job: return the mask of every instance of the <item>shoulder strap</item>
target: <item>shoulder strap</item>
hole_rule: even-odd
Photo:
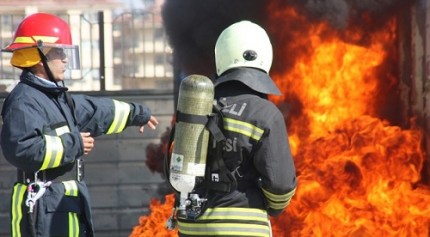
[[[221,142],[226,140],[225,136],[221,130],[223,122],[223,118],[222,109],[223,108],[218,105],[214,105],[213,107],[214,113],[212,113],[209,117],[207,124],[206,122],[206,127],[217,142]]]
[[[237,187],[237,181],[235,176],[233,172],[228,169],[223,158],[223,147],[225,146],[226,138],[222,131],[223,125],[223,115],[222,110],[225,105],[216,104],[213,108],[214,112],[209,118],[209,120],[206,126],[213,138],[217,143],[215,151],[215,160],[211,163],[213,170],[219,170],[219,180],[215,180],[211,175],[213,174],[207,174],[205,179],[202,184],[209,189],[213,190],[218,192],[227,193],[233,190]]]

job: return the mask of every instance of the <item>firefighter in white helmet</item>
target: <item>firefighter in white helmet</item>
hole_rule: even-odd
[[[89,193],[84,181],[82,157],[94,148],[94,137],[104,134],[121,133],[127,126],[139,126],[141,133],[146,125],[155,130],[158,120],[152,115],[148,107],[135,103],[128,103],[107,98],[103,98],[67,93],[67,89],[62,82],[66,77],[66,71],[79,68],[79,53],[78,46],[72,44],[70,30],[67,22],[54,15],[43,13],[35,13],[27,17],[21,22],[16,31],[13,42],[1,51],[12,53],[11,64],[22,70],[19,82],[7,97],[1,112],[3,123],[1,134],[1,148],[6,159],[17,168],[17,180],[13,189],[11,204],[11,236],[16,237],[25,236],[40,237],[57,236],[94,236]]]
[[[217,141],[213,136],[209,145],[205,176],[205,180],[195,188],[195,192],[208,200],[203,203],[202,212],[197,215],[178,219],[179,236],[271,236],[271,230],[269,216],[279,215],[289,203],[295,192],[297,183],[294,163],[290,149],[284,116],[280,111],[268,98],[268,94],[277,95],[281,93],[268,74],[272,63],[272,46],[266,31],[258,25],[248,21],[240,21],[226,28],[220,35],[216,42],[215,49],[216,72],[218,76],[215,82],[215,98],[222,115],[221,129],[225,138]]]

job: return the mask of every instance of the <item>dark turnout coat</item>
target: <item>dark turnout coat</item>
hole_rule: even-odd
[[[195,220],[185,219],[178,219],[178,223],[180,236],[271,236],[269,217],[279,215],[289,203],[296,190],[296,173],[288,139],[284,116],[276,106],[268,100],[266,95],[257,92],[246,86],[242,82],[223,78],[225,82],[216,86],[215,93],[218,104],[222,106],[222,113],[223,117],[222,130],[226,138],[224,143],[210,142],[207,161],[206,180],[196,190],[202,196],[208,199],[205,203],[203,214]],[[226,166],[230,177],[235,176],[232,183],[224,173],[222,166]],[[222,77],[232,76],[228,73]],[[241,76],[239,71],[235,76]]]
[[[13,165],[17,168],[18,176],[12,195],[11,206],[11,222],[12,236],[29,236],[31,228],[30,221],[34,224],[37,236],[93,236],[93,229],[89,197],[87,187],[84,181],[78,179],[75,172],[77,160],[85,153],[80,132],[90,132],[92,137],[101,135],[121,132],[128,126],[133,125],[138,126],[146,124],[150,117],[150,110],[142,105],[123,102],[107,98],[98,98],[82,95],[69,94],[69,100],[66,95],[67,88],[60,87],[36,77],[30,72],[25,70],[20,77],[20,81],[7,97],[1,113],[3,121],[1,136],[1,145],[4,156]],[[33,215],[27,215],[28,209],[26,203],[28,182],[34,182],[36,172],[38,181],[47,182],[52,182],[44,194],[36,203]]]

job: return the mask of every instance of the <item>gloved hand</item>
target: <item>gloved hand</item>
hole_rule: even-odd
[[[130,103],[132,109],[129,118],[128,125],[135,126],[142,126],[147,124],[150,119],[151,115],[151,112],[149,108],[144,106],[140,104],[132,103]]]

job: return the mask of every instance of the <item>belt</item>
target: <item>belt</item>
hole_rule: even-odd
[[[60,168],[56,168],[44,170],[37,172],[37,174],[34,172],[26,172],[22,170],[18,169],[17,172],[17,176],[18,182],[27,183],[34,182],[36,178],[41,181],[48,182],[46,181],[60,182],[67,181],[71,180],[82,181],[84,177],[84,163],[82,159],[76,159],[75,163],[73,164],[71,169],[66,171]]]

